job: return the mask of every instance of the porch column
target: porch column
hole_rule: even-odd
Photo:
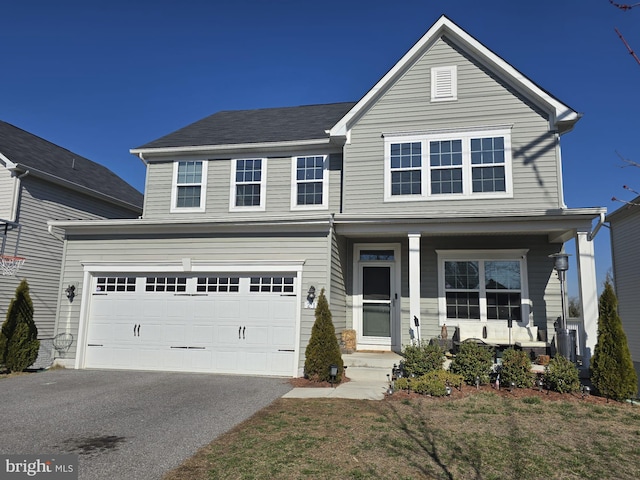
[[[416,340],[420,341],[421,337],[421,332],[422,320],[420,316],[420,243],[421,233],[408,233],[409,247],[409,256],[408,260],[409,276],[410,321],[409,326],[413,331]],[[419,319],[420,327],[416,327],[414,321],[415,318]]]
[[[589,232],[578,232],[575,239],[576,245],[576,250],[578,274],[578,279],[580,299],[585,336],[585,350],[583,354],[583,367],[588,368],[592,356],[597,342],[598,299],[594,248],[594,242],[588,239]]]

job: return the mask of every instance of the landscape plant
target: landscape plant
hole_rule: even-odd
[[[599,302],[598,337],[593,356],[590,363],[591,379],[593,385],[601,396],[620,401],[634,397],[637,393],[637,379],[622,322],[617,311],[618,302],[610,280],[607,278]]]
[[[319,382],[328,381],[341,382],[344,368],[340,349],[334,326],[332,320],[332,315],[323,288],[318,297],[317,306],[315,310],[315,320],[312,330],[310,339],[306,349],[304,373],[306,378]],[[330,365],[336,365],[338,369],[335,379],[330,378]]]
[[[34,363],[37,359],[40,342],[37,338],[37,328],[33,319],[33,306],[27,281],[23,279],[18,286],[15,292],[15,296],[10,303],[5,320],[0,331],[0,362],[9,372],[21,372]]]
[[[502,360],[502,364],[500,368],[500,376],[501,382],[508,384],[514,383],[519,388],[527,388],[533,385],[535,378],[535,374],[531,372],[531,362],[528,355],[525,351],[509,348],[503,352]]]
[[[485,384],[489,382],[491,372],[493,365],[493,349],[474,342],[462,342],[458,352],[452,361],[450,367],[451,372],[462,376],[465,382],[470,385],[474,385],[478,376],[481,384]]]
[[[579,374],[576,366],[568,359],[561,355],[556,355],[545,368],[544,377],[544,383],[548,389],[562,393],[573,393],[580,390],[580,385]]]
[[[402,353],[404,360],[400,363],[404,374],[408,376],[420,376],[435,370],[442,370],[445,360],[444,351],[437,343],[431,343],[421,342],[415,345],[409,345],[405,347]]]

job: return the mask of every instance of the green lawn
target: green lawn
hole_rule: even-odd
[[[542,393],[531,390],[530,395],[511,397],[487,391],[472,395],[440,399],[428,398],[400,398],[398,394],[390,400],[374,401],[335,399],[281,399],[213,442],[166,476],[165,480],[208,479],[412,479],[421,478],[444,479],[640,479],[640,408],[628,404],[592,402],[573,397],[552,401]]]

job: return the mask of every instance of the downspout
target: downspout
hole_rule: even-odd
[[[64,237],[58,234],[53,231],[53,225],[49,223],[47,229],[49,234],[58,240],[62,242],[64,242]]]
[[[593,229],[588,235],[587,239],[590,241],[594,241],[593,240],[600,229],[604,224],[605,222],[605,213],[601,211],[599,220],[597,224]]]
[[[15,222],[17,221],[18,209],[18,205],[20,193],[20,189],[21,179],[27,176],[31,171],[27,170],[21,174],[16,176],[17,181],[15,185],[14,192],[14,196],[12,206],[11,216],[10,221]],[[12,173],[15,173],[16,168],[11,169]]]

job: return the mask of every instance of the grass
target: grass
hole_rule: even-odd
[[[577,401],[549,401],[540,396],[508,398],[488,392],[457,398],[440,399],[418,398],[375,401],[337,399],[280,399],[245,422],[205,447],[181,466],[166,475],[164,480],[231,479],[370,479],[384,478],[403,479],[600,479],[605,478],[640,479],[640,411],[630,405],[614,403],[603,405]]]

